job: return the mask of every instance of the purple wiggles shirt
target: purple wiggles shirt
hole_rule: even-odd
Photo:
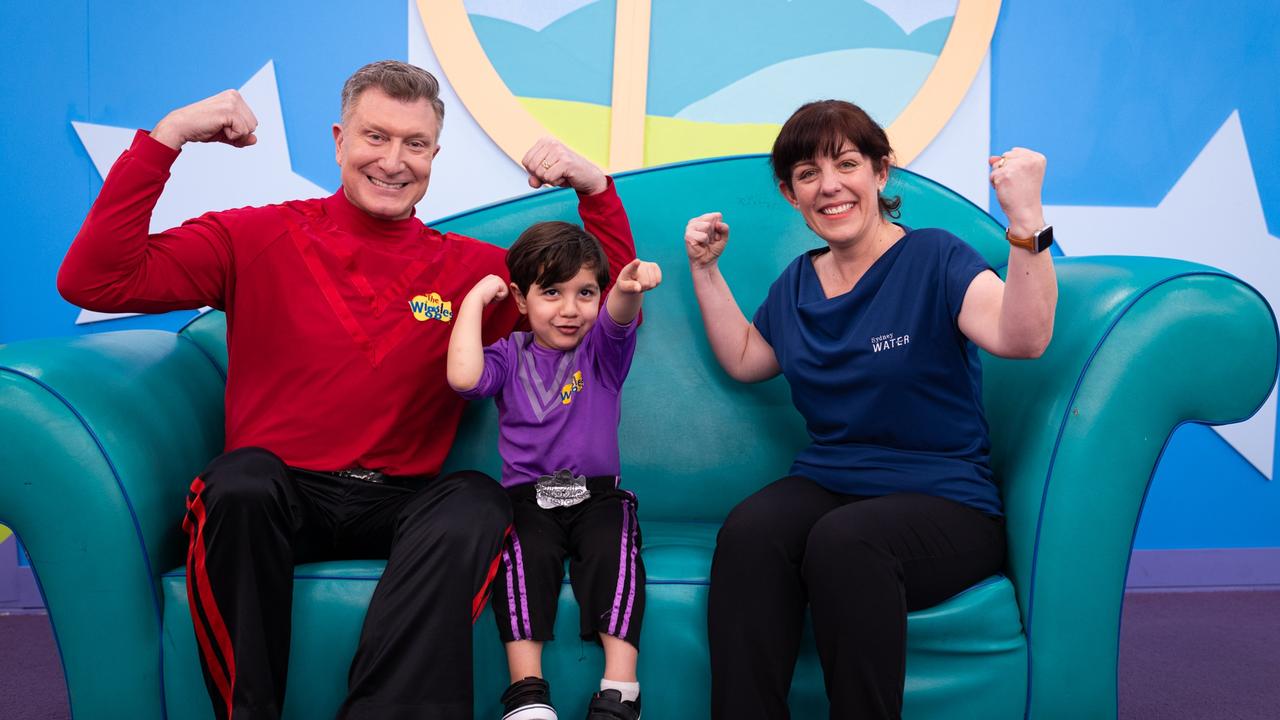
[[[635,351],[637,320],[624,327],[615,322],[602,305],[597,319],[577,348],[564,352],[541,347],[535,342],[531,332],[518,332],[485,348],[483,370],[477,387],[459,394],[468,400],[495,395],[500,421],[499,451],[503,459],[502,484],[505,488],[533,481],[562,469],[587,477],[619,475],[620,467],[617,429],[620,417],[620,393]]]

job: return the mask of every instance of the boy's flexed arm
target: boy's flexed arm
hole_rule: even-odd
[[[490,303],[508,297],[507,282],[495,275],[486,275],[470,290],[462,302],[454,319],[447,353],[447,381],[455,391],[462,392],[473,390],[480,381],[484,368],[484,351],[482,339],[482,317],[484,307]]]
[[[634,320],[640,309],[644,293],[658,286],[661,282],[662,276],[660,267],[655,263],[634,259],[619,271],[612,291],[608,295],[606,301],[606,310],[613,321],[620,325],[628,325]]]

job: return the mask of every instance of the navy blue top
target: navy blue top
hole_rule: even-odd
[[[849,293],[826,299],[812,261],[827,248],[807,252],[791,263],[774,283],[752,322],[772,347],[812,441],[795,459],[790,474],[807,477],[836,492],[869,496],[910,492],[947,497],[994,515],[1001,515],[1001,503],[989,465],[989,432],[981,401],[981,371],[976,346],[959,331],[958,317],[968,286],[989,264],[969,245],[945,230],[904,228],[907,234],[875,261]]]

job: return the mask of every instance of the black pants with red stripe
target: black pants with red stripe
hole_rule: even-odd
[[[349,675],[347,697],[338,716],[342,718],[472,718],[472,624],[485,603],[511,517],[508,498],[498,483],[480,472],[461,472],[428,481],[419,488],[372,483],[289,467],[269,451],[245,447],[216,458],[192,485],[184,527],[190,536],[187,571],[188,593],[205,678],[217,719],[252,720],[281,717],[289,654],[293,568],[298,563],[335,559],[387,559],[387,566],[372,597]]]

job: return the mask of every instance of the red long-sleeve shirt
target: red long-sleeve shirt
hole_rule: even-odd
[[[377,220],[350,204],[342,190],[327,198],[209,213],[157,234],[149,234],[150,218],[178,153],[139,131],[131,147],[116,161],[60,269],[57,286],[66,299],[84,308],[104,312],[155,312],[211,306],[226,312],[229,365],[226,392],[226,450],[255,445],[272,451],[290,465],[324,471],[360,467],[398,475],[428,475],[438,472],[453,440],[465,402],[446,385],[445,363],[453,313],[472,286],[487,273],[507,277],[503,249],[473,239],[430,229],[414,217],[396,221]],[[611,181],[606,192],[578,198],[583,225],[604,245],[612,277],[636,255],[629,224]],[[511,332],[521,316],[510,299],[486,307],[482,325],[486,345]]]

